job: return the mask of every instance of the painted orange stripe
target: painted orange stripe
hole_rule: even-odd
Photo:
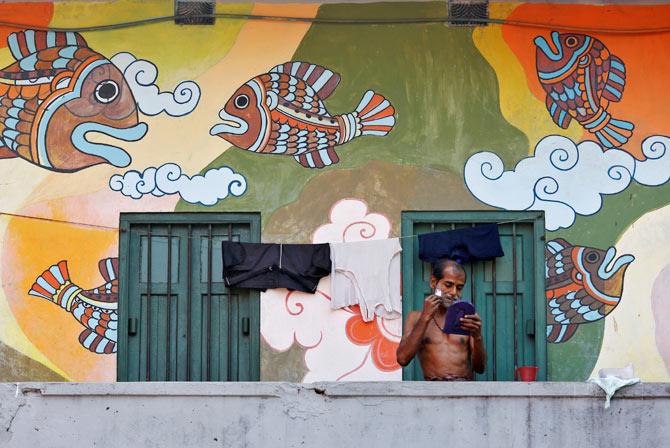
[[[34,285],[33,283],[32,289],[39,293],[40,293],[46,296],[47,297],[51,298],[53,297],[52,293],[51,293],[47,291],[41,286],[39,284],[35,283]]]
[[[378,94],[375,94],[368,105],[359,113],[359,116],[365,115],[368,112],[376,107],[383,102],[384,98],[384,97]]]
[[[63,260],[58,263],[58,267],[61,274],[66,281],[70,281],[69,274],[67,267],[67,261]]]
[[[60,285],[58,281],[53,275],[50,271],[46,271],[42,274],[42,278],[47,281],[50,285],[56,289],[60,288],[61,285]]]
[[[363,130],[380,131],[389,131],[394,127],[390,126],[368,126],[364,125],[363,128]]]
[[[388,107],[374,115],[370,117],[366,117],[365,119],[366,121],[370,121],[391,116],[393,115],[395,111],[393,107]]]
[[[582,121],[581,122],[582,124],[587,125],[597,120],[601,116],[604,111],[603,109],[599,109],[593,116],[589,118]]]
[[[561,81],[573,75],[577,65],[579,64],[576,61],[573,65],[567,72],[560,76],[554,78],[548,79],[540,79],[539,81],[543,84],[553,84]]]
[[[581,289],[581,285],[575,284],[571,284],[564,287],[549,290],[546,292],[550,292],[553,294],[552,298],[567,294],[567,293],[572,292],[579,291],[577,290]]]

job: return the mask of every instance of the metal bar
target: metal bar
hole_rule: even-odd
[[[151,292],[152,280],[151,276],[152,270],[152,243],[151,224],[147,224],[147,302],[147,326],[146,349],[146,365],[145,380],[150,382],[151,378],[150,374],[151,366]]]
[[[233,299],[229,288],[226,301],[227,307],[227,339],[226,343],[227,351],[226,355],[227,355],[227,373],[226,381],[232,381],[232,363],[233,357],[231,356],[232,342],[231,344],[232,334],[232,318],[231,313],[232,309],[231,302]],[[228,223],[228,241],[232,241],[232,224]]]
[[[517,327],[518,323],[517,308],[517,253],[516,227],[516,223],[512,223],[512,241],[513,275],[513,293],[514,333],[513,331],[514,339],[514,364],[515,372],[518,365],[518,332]]]
[[[137,365],[137,375],[136,380],[140,382],[141,374],[141,359],[142,355],[141,338],[144,331],[142,327],[144,320],[144,316],[142,312],[141,295],[140,289],[138,286],[139,304],[139,313],[138,322],[139,326],[138,335],[138,348],[137,352],[138,356]],[[140,285],[142,280],[141,271],[142,261],[141,241],[142,235],[139,233],[139,253],[138,257],[139,261],[139,268],[140,272],[138,275]],[[132,241],[132,233],[138,226],[129,225],[129,231],[131,232],[128,238],[129,242]],[[128,261],[128,272],[130,269],[130,258]],[[126,277],[131,281],[130,280],[130,276]],[[131,306],[129,302],[127,306]],[[130,246],[133,243],[129,243]],[[133,249],[129,249],[130,252]],[[130,341],[129,346],[130,348]]]
[[[211,334],[212,317],[211,313],[212,307],[211,298],[212,282],[212,225],[208,224],[208,252],[207,267],[208,271],[207,282],[207,336],[206,340],[207,348],[207,380],[211,381],[211,357],[212,353]]]
[[[496,310],[496,297],[497,293],[496,288],[497,288],[496,277],[496,262],[495,257],[492,261],[492,337],[492,371],[493,381],[497,380],[496,361],[496,351],[497,347],[496,342],[496,319],[497,315]]]
[[[192,225],[188,224],[187,247],[187,301],[186,312],[187,338],[186,343],[187,381],[190,381],[191,377],[191,361],[190,357],[191,339],[191,317],[192,295],[191,275],[192,275],[191,269],[192,269],[191,263]]]
[[[422,262],[421,267],[422,265],[423,279],[421,280],[430,282],[433,271],[433,263],[423,263]],[[430,233],[435,232],[435,223],[431,221],[430,226]],[[427,276],[425,275],[424,268],[426,264],[428,264],[429,268],[429,272]],[[430,290],[429,294],[433,294],[432,290],[431,292]],[[423,298],[422,297],[421,302],[423,302]]]
[[[167,267],[167,322],[166,359],[166,380],[170,382],[171,370],[171,291],[172,279],[171,275],[172,265],[172,249],[171,245],[172,231],[171,224],[168,224],[167,229],[167,256],[168,260]]]
[[[475,308],[476,310],[476,298],[475,300],[476,295],[474,274],[475,273],[474,262],[470,262],[470,274],[471,296],[471,302]],[[471,227],[475,227],[475,223],[471,223]]]

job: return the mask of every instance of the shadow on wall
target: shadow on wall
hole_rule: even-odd
[[[34,381],[46,381],[50,382],[59,381],[67,381],[67,379],[54,372],[38,362],[20,353],[0,341],[0,377],[2,381],[11,382]]]

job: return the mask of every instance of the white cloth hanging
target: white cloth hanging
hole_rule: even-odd
[[[374,320],[376,316],[384,317],[388,319],[395,319],[402,316],[400,281],[401,246],[398,238],[360,241],[344,243],[331,243],[331,291],[332,295],[331,308],[337,309],[353,305],[359,305],[363,320],[367,322]]]

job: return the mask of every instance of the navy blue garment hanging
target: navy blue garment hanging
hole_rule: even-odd
[[[245,243],[222,241],[223,273],[224,282],[227,286],[258,289],[264,290],[278,288],[284,288],[311,293],[315,292],[320,279],[331,274],[330,244],[281,244]]]
[[[436,232],[418,235],[419,243],[419,258],[424,261],[434,263],[443,258],[449,258],[461,264],[473,261],[490,259],[504,256],[502,248],[497,224],[485,224],[474,227],[463,228],[449,231]]]

